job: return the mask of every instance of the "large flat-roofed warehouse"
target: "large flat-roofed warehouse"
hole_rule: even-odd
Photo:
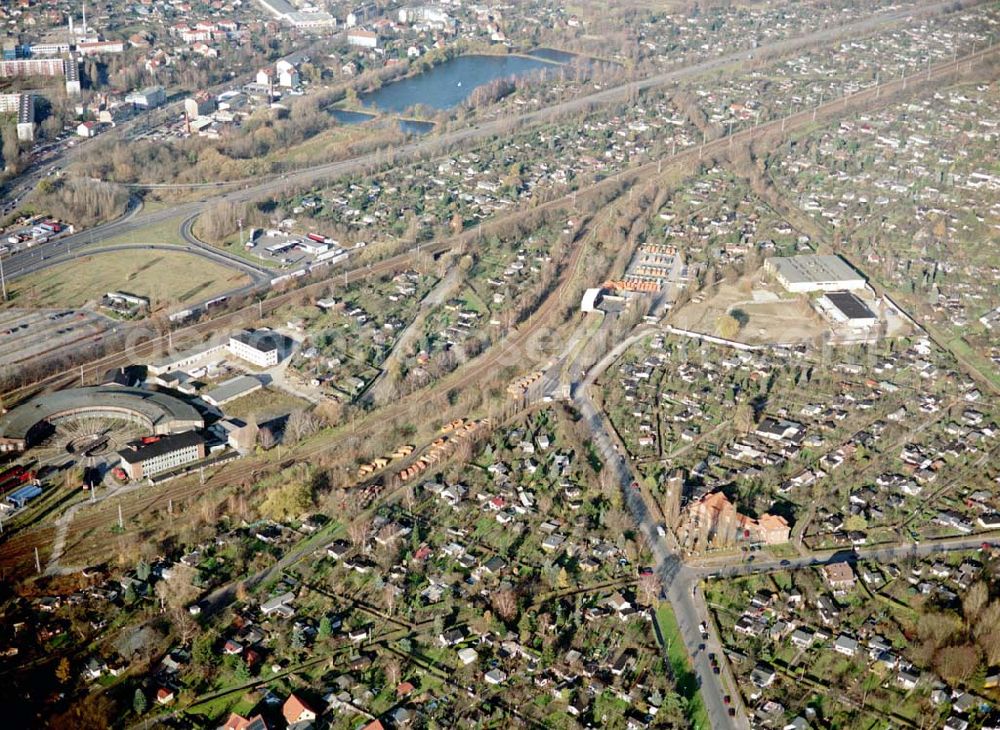
[[[285,21],[296,27],[304,29],[323,28],[336,28],[337,20],[328,12],[316,10],[308,12],[299,11],[291,4],[285,0],[257,0],[263,7],[277,18]]]
[[[125,449],[118,452],[121,459],[121,466],[133,481],[174,469],[205,457],[205,439],[193,430],[185,433],[147,438],[132,443]]]
[[[218,407],[249,394],[262,388],[263,384],[259,379],[249,376],[238,376],[222,383],[202,396],[204,401],[213,406]]]
[[[854,270],[841,257],[834,255],[803,255],[791,257],[769,257],[765,263],[765,270],[773,274],[787,291],[795,293],[825,292],[863,289],[866,284],[864,277]]]
[[[221,343],[215,344],[210,343],[196,346],[187,350],[164,357],[150,363],[147,368],[149,375],[157,376],[177,370],[182,370],[190,367],[210,357],[221,353],[226,349],[226,345]]]
[[[838,324],[845,324],[853,328],[864,328],[873,326],[878,323],[878,318],[865,302],[852,293],[845,291],[827,293],[816,301],[817,308],[829,319]]]
[[[139,424],[149,432],[156,434],[178,433],[204,427],[204,419],[194,407],[182,400],[166,394],[134,388],[109,385],[77,388],[45,394],[11,410],[0,418],[0,451],[22,451],[43,438],[52,422],[61,419],[82,416],[126,420]]]

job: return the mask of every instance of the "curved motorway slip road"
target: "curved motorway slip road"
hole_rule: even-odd
[[[564,279],[554,296],[550,295],[525,325],[514,331],[502,345],[493,348],[472,363],[449,376],[438,385],[442,388],[463,387],[474,385],[482,374],[501,365],[523,362],[524,346],[536,335],[545,319],[545,312],[555,306],[566,283]],[[192,337],[200,341],[206,334],[254,321],[259,313],[257,305],[229,312],[175,331],[174,338]],[[86,365],[90,372],[99,372],[157,354],[167,339],[167,334],[133,344],[128,351],[114,353]],[[703,151],[709,156],[728,147],[731,140],[738,141],[767,132],[769,128],[791,130],[800,125],[812,123],[816,110],[808,110],[760,126],[757,131],[750,130],[704,144]],[[880,100],[875,89],[863,90],[844,100],[838,99],[817,109],[823,117],[840,113],[848,106],[888,104],[893,84],[884,84]],[[362,280],[366,277],[392,271],[409,263],[414,253],[410,250],[372,264],[344,271],[344,283]],[[0,560],[7,565],[17,564],[32,545],[47,545],[38,531],[33,535],[25,534],[17,547],[8,541],[0,545]],[[285,304],[291,297],[322,291],[329,286],[329,280],[323,280],[298,290],[274,295],[260,302],[265,315]],[[56,387],[75,376],[63,373],[10,391],[9,396],[20,398],[44,387]],[[646,165],[624,171],[595,185],[593,189],[609,184],[642,176],[645,172],[658,169],[658,161],[652,161]],[[423,245],[422,250],[434,253],[450,249],[463,241],[473,241],[474,230],[461,235]],[[961,59],[941,65],[920,76],[933,82],[968,60]],[[405,397],[379,411],[382,420],[399,416],[412,401]],[[671,163],[684,163],[701,157],[699,148],[690,148],[671,157]],[[241,472],[248,474],[255,468],[253,464],[241,464],[223,471],[223,478],[238,477]],[[307,458],[337,446],[334,442],[320,446],[308,454],[295,454]],[[577,244],[567,268],[574,271],[582,246]],[[569,205],[571,194],[544,205]],[[916,90],[918,84],[911,84],[909,89]],[[975,55],[983,58],[984,50]]]
[[[268,283],[272,275],[248,262],[226,256],[217,249],[199,246],[157,243],[127,243],[90,247],[80,251],[66,250],[44,258],[38,257],[28,257],[18,269],[20,275],[34,273],[81,258],[130,250],[155,250],[194,255],[226,266],[239,268],[250,277],[252,283],[231,292],[230,296],[249,292],[262,284]]]
[[[865,108],[890,103],[899,89],[913,91],[928,83],[942,79],[962,66],[996,52],[991,48],[937,66],[909,77],[884,84],[878,88],[868,87],[846,97],[840,97],[814,109],[801,111],[784,118],[775,120],[681,151],[662,159],[624,170],[589,187],[590,191],[638,178],[651,171],[659,169],[662,162],[685,164],[723,151],[736,142],[741,144],[756,137],[778,132],[784,134],[801,127],[842,114],[849,109]],[[411,261],[414,248],[375,263],[343,271],[344,283],[391,271]],[[243,326],[250,321],[250,307],[216,316],[211,320],[192,325],[173,334],[195,336],[237,323]],[[110,368],[154,352],[162,345],[162,341],[152,340],[133,346],[129,352],[114,353],[90,364],[87,369]],[[466,233],[419,246],[415,249],[436,253],[453,248],[463,241],[472,241],[473,230]],[[61,378],[54,376],[44,380],[24,386],[9,394],[20,396],[46,386],[55,387]],[[285,303],[292,294],[284,293],[269,297],[260,304],[268,313]],[[568,205],[577,198],[574,192],[546,203],[542,207]],[[52,243],[67,247],[74,241],[87,241],[91,234],[87,233],[60,239]],[[39,253],[7,258],[4,265],[9,268],[12,262],[20,266],[29,265],[31,257]],[[328,280],[306,285],[299,294],[319,291],[329,285]],[[103,230],[132,225],[133,218],[126,217],[105,226]],[[183,231],[187,231],[194,213],[184,219]],[[165,212],[176,217],[178,208]],[[149,217],[163,215],[165,211],[157,211]],[[253,307],[253,315],[259,315],[258,307]],[[194,245],[206,246],[194,239]],[[908,79],[914,82],[907,87]]]
[[[813,558],[795,559],[788,564],[772,563],[721,565],[717,568],[698,568],[685,566],[676,547],[658,534],[656,519],[650,511],[640,491],[630,487],[634,479],[628,466],[615,447],[602,417],[581,388],[575,401],[594,432],[595,441],[607,463],[617,474],[625,495],[626,504],[652,548],[666,595],[672,604],[685,645],[693,658],[694,668],[712,725],[717,728],[745,727],[745,716],[730,718],[723,699],[723,681],[734,687],[725,662],[723,675],[714,675],[707,655],[710,650],[719,653],[717,638],[713,637],[704,650],[698,624],[707,618],[703,602],[698,601],[696,587],[698,578],[720,570],[753,572],[811,565]],[[107,224],[90,233],[78,234],[44,245],[68,250],[71,245],[85,243],[90,237],[130,232],[160,221],[183,216],[186,224],[211,201],[220,199],[245,200],[267,193],[271,186],[307,181],[371,166],[376,156],[370,155],[343,162],[320,166],[291,175],[288,179],[267,182],[255,187]],[[706,71],[742,58],[744,53],[730,56],[565,103],[544,112],[534,112],[516,120],[525,123],[546,118],[549,114],[571,112],[571,107],[612,100],[618,95]],[[783,43],[804,45],[822,40],[818,36],[832,37],[857,32],[919,12],[929,12],[946,7],[947,3],[896,11],[861,22],[806,36],[811,40],[795,39]],[[501,127],[484,126],[446,134],[428,146],[419,142],[403,147],[409,154],[417,154],[460,141],[494,134]],[[478,367],[445,380],[446,385],[467,384],[483,371]],[[476,365],[490,367],[502,360],[512,348],[499,348]],[[530,335],[544,318],[535,317],[512,339],[517,342]],[[861,551],[860,556],[892,555],[907,548],[874,548],[870,551]],[[407,403],[401,402],[382,414],[382,418],[405,408]],[[924,545],[917,550],[933,552],[936,546]],[[971,544],[961,543],[967,549],[979,543],[973,539]],[[558,299],[550,296],[547,303]]]
[[[210,204],[222,201],[246,202],[277,193],[288,186],[315,184],[327,179],[374,170],[385,162],[387,152],[397,164],[416,157],[442,154],[452,147],[501,135],[513,128],[521,128],[585,110],[592,106],[622,100],[647,89],[691,78],[747,60],[749,51],[741,50],[559,103],[543,109],[488,121],[410,142],[392,150],[382,149],[345,160],[317,165],[284,175],[274,176],[238,190],[207,195],[199,200],[179,204],[159,210],[126,217],[81,233],[54,240],[40,246],[46,259],[57,252],[115,235],[127,235],[154,224],[179,218],[186,220],[198,215]],[[758,58],[787,53],[813,45],[872,32],[883,26],[920,15],[931,15],[952,10],[956,3],[948,0],[897,9],[854,22],[825,28],[814,32],[757,47],[752,53]],[[21,275],[21,258],[25,252],[19,252],[6,259],[7,276],[12,279]],[[963,7],[975,6],[978,2],[968,2]]]

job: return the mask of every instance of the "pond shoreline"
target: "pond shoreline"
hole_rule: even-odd
[[[400,113],[420,104],[426,105],[437,111],[446,111],[456,108],[470,96],[475,89],[500,79],[521,77],[533,71],[546,71],[560,68],[566,64],[525,54],[475,52],[452,57],[427,69],[402,76],[374,90],[358,94],[361,108]]]

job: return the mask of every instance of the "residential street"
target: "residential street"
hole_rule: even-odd
[[[714,728],[750,728],[744,713],[738,712],[735,718],[729,717],[724,697],[728,694],[735,698],[738,694],[725,688],[735,686],[727,662],[721,662],[721,674],[713,674],[709,653],[723,657],[722,647],[712,630],[707,641],[702,639],[698,624],[705,622],[711,625],[702,595],[694,589],[699,575],[684,565],[672,534],[662,538],[657,531],[658,520],[647,504],[625,459],[621,454],[604,416],[593,404],[588,389],[598,375],[635,341],[648,333],[640,331],[622,341],[589,372],[579,387],[574,388],[573,404],[580,410],[607,468],[614,470],[623,491],[625,504],[653,552],[656,571],[660,578],[665,596],[673,609],[686,650],[692,658],[693,668],[706,710]]]
[[[232,185],[228,183],[207,183],[210,193],[200,200],[165,207],[152,212],[138,212],[87,231],[56,239],[29,250],[9,256],[6,260],[6,277],[11,280],[37,269],[40,262],[77,247],[108,237],[131,234],[155,224],[180,218],[186,223],[215,203],[249,201],[272,195],[296,185],[310,185],[339,176],[369,172],[386,156],[383,149],[344,160],[312,166],[286,175],[272,175],[255,184],[246,184],[241,189],[218,192],[217,186]],[[643,90],[699,76],[746,60],[747,51],[738,51],[631,82],[511,117],[505,117],[414,140],[391,151],[395,165],[420,156],[433,156],[466,144],[505,134],[508,130],[547,121],[555,117],[575,113],[598,104],[625,98]],[[835,39],[865,34],[916,14],[934,13],[947,8],[952,3],[938,2],[930,4],[896,9],[851,23],[831,26],[814,32],[764,45],[754,51],[757,57],[783,54]]]
[[[8,27],[0,67],[0,159],[0,576],[5,581],[0,657],[10,727],[378,730],[429,727],[751,730],[1000,730],[1000,262],[995,245],[1000,212],[1000,3],[982,0],[773,4],[558,3],[306,4],[291,0],[97,8],[56,0],[0,8]]]
[[[702,593],[696,588],[699,581],[711,577],[725,577],[810,568],[815,565],[843,561],[854,563],[861,559],[887,561],[907,556],[924,557],[932,554],[978,548],[983,541],[981,537],[953,538],[937,541],[830,551],[785,559],[758,560],[756,556],[740,553],[685,564],[673,534],[669,532],[662,538],[657,530],[658,517],[647,503],[629,466],[607,420],[590,398],[590,389],[598,378],[632,345],[655,330],[650,326],[642,325],[619,342],[587,372],[581,381],[572,383],[572,404],[580,410],[606,467],[613,470],[622,489],[626,506],[651,548],[665,597],[672,607],[686,648],[693,661],[693,667],[706,709],[714,728],[750,728],[749,722],[728,663],[721,660],[725,655]],[[567,368],[573,376],[579,373],[578,361],[566,364],[561,358],[548,372],[558,373]],[[556,397],[557,378],[549,377],[544,392],[550,397]],[[720,673],[715,675],[708,655],[714,653],[720,660]],[[727,694],[738,711],[735,718],[728,715],[729,708],[723,699]],[[708,627],[708,639],[703,639],[699,626],[704,622]],[[613,318],[607,318],[598,331],[609,325]]]

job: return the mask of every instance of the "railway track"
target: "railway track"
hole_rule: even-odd
[[[317,292],[329,286],[339,273],[329,278],[278,294],[241,308],[212,317],[206,320],[172,330],[169,334],[158,334],[131,345],[127,348],[101,357],[86,364],[79,370],[57,373],[31,383],[9,390],[4,396],[7,403],[21,402],[45,390],[61,389],[88,375],[93,379],[99,378],[105,372],[116,367],[143,362],[162,353],[174,339],[185,341],[199,342],[222,329],[229,329],[259,319],[261,314],[265,316],[286,305],[296,298]],[[418,249],[414,249],[369,265],[343,272],[342,281],[346,284],[394,272],[410,263]],[[456,244],[442,241],[424,246],[419,250],[439,253],[447,250]],[[127,332],[139,332],[140,328],[133,328]]]
[[[925,83],[946,76],[996,54],[994,46],[911,75],[875,86],[870,86],[817,107],[808,109],[698,145],[617,173],[594,184],[583,190],[575,191],[541,206],[537,210],[570,206],[580,193],[590,193],[645,174],[664,162],[683,163],[724,152],[728,148],[762,135],[795,131],[813,122],[824,120],[835,114],[868,101],[887,100],[900,90],[921,88]],[[260,312],[270,313],[291,301],[296,296],[313,293],[329,285],[339,274],[333,274],[330,278],[267,298],[259,305],[254,304],[173,331],[172,335],[179,338],[188,337],[199,340],[221,328],[234,326],[251,320]],[[344,283],[352,283],[373,275],[389,273],[409,263],[416,252],[423,251],[438,254],[473,240],[481,233],[474,231],[467,231],[457,237],[415,246],[409,250],[372,264],[343,272]],[[85,378],[88,372],[95,378],[110,369],[158,354],[170,341],[165,333],[131,346],[128,351],[110,354],[85,365],[80,374]],[[54,389],[65,387],[76,379],[77,373],[60,373],[10,390],[5,394],[6,402],[15,403],[30,397],[45,388]],[[487,231],[520,217],[521,213],[515,212],[485,224]]]
[[[636,180],[659,170],[665,161],[674,167],[725,153],[728,149],[765,135],[788,134],[837,117],[848,111],[895,102],[900,91],[917,90],[996,54],[996,49],[990,48],[939,65],[909,77],[862,90],[820,106],[764,123],[619,173],[588,188],[588,193],[605,186]],[[503,342],[435,384],[435,391],[460,390],[480,383],[485,375],[510,362],[526,365],[524,345],[546,328],[550,316],[563,302],[564,294],[574,281],[585,246],[581,243],[593,233],[586,224],[579,233],[558,285],[524,324]],[[166,507],[169,500],[181,503],[208,489],[245,482],[276,470],[279,465],[253,460],[244,460],[222,468],[203,483],[180,484],[137,494],[136,498],[121,503],[123,514],[128,517]],[[198,337],[257,318],[259,312],[270,313],[296,298],[330,286],[330,278],[275,296],[265,301],[175,331],[173,336],[186,335]],[[34,566],[34,548],[38,548],[44,563],[55,531],[48,525],[22,530],[0,544],[0,569],[7,573],[31,571]],[[69,553],[94,530],[109,529],[117,515],[117,501],[73,521],[65,552]],[[355,425],[353,433],[391,422],[428,397],[428,392],[419,391],[364,416]],[[417,252],[416,248],[343,274],[345,284],[396,271],[410,263]],[[128,353],[117,353],[90,364],[90,371],[99,373],[123,363],[123,359],[156,356],[167,340],[166,334],[132,348]],[[308,461],[342,445],[343,437],[288,450],[288,461]],[[455,239],[440,241],[419,247],[423,251],[440,254],[474,239],[477,233],[469,232]],[[61,374],[29,387],[50,388],[75,380],[77,376]],[[579,191],[546,204],[551,207],[570,207]],[[510,216],[493,222],[490,227],[503,224]]]
[[[72,555],[93,532],[105,530],[107,535],[117,522],[119,504],[126,522],[137,515],[166,509],[171,500],[179,510],[184,502],[208,490],[230,485],[247,483],[278,470],[282,465],[255,459],[246,459],[226,466],[208,477],[203,484],[185,482],[133,493],[128,500],[109,500],[100,508],[74,519],[67,535],[63,555]],[[436,389],[464,388],[482,379],[484,374],[496,368],[513,352],[520,352],[519,346],[545,326],[548,315],[562,303],[562,296],[573,277],[564,277],[526,324],[503,344],[473,361],[468,368],[457,371],[437,383]],[[52,538],[48,532],[33,539],[34,529],[29,528],[0,546],[0,566],[29,571],[34,567],[34,548],[44,541],[50,546]],[[418,391],[392,405],[367,414],[357,422],[352,431],[363,431],[373,425],[385,423],[405,414],[406,410],[427,397],[426,393]],[[309,461],[341,445],[343,437],[301,448],[291,448],[283,463]],[[575,272],[585,247],[577,244],[566,264],[565,271]],[[590,235],[590,229],[583,227],[578,233],[577,242]],[[384,490],[379,497],[383,499],[396,490]],[[441,242],[442,251],[455,244]],[[376,270],[373,264],[371,272],[364,270],[365,277]],[[299,295],[301,289],[283,296]],[[49,551],[41,556],[44,564]],[[369,478],[365,483],[377,481]]]

